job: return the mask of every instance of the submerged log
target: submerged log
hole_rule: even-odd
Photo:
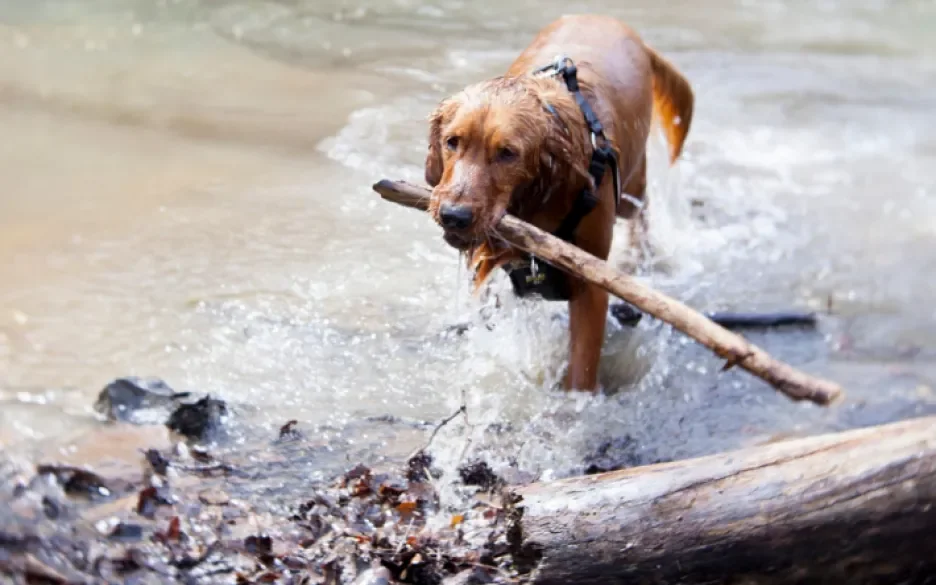
[[[815,313],[809,312],[785,311],[777,312],[753,313],[747,312],[715,312],[705,313],[706,317],[716,324],[728,329],[749,329],[762,330],[779,327],[790,326],[798,326],[806,328],[814,328],[817,324],[817,319]],[[643,316],[641,312],[626,303],[611,304],[609,312],[622,326],[635,326]]]
[[[832,382],[811,376],[771,357],[764,351],[741,336],[718,325],[683,303],[648,287],[632,277],[616,271],[606,263],[586,252],[511,215],[504,215],[495,227],[498,234],[511,244],[579,277],[599,286],[643,311],[671,325],[711,350],[726,361],[725,369],[738,366],[759,377],[794,400],[809,400],[822,405],[830,404],[841,396],[843,392],[840,386]],[[388,201],[423,210],[427,209],[431,193],[429,189],[404,182],[382,180],[374,185],[373,189]]]
[[[700,458],[516,488],[510,533],[513,555],[537,584],[584,585],[614,583],[918,583],[936,574],[936,417],[927,417],[887,425],[772,444]]]

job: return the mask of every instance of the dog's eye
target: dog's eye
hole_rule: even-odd
[[[457,150],[459,143],[459,138],[456,136],[451,136],[446,141],[446,145],[448,149],[453,150]]]
[[[508,162],[513,160],[517,157],[517,153],[511,149],[507,147],[502,147],[497,151],[496,156],[496,160],[500,162]]]

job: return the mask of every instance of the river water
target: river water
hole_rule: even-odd
[[[638,462],[696,455],[746,444],[936,412],[936,35],[936,4],[925,0],[732,0],[692,1],[366,0],[0,0],[0,447],[35,458],[67,454],[83,441],[105,451],[91,403],[103,384],[121,375],[159,375],[175,388],[211,392],[242,408],[247,427],[273,430],[287,419],[334,427],[371,415],[438,421],[465,403],[469,412],[437,437],[440,457],[454,463],[479,451],[540,478],[581,472],[582,456],[606,443]],[[682,162],[668,170],[659,136],[650,143],[653,258],[642,277],[699,309],[765,310],[794,308],[824,311],[818,330],[751,334],[752,339],[782,359],[845,384],[848,400],[832,410],[790,402],[743,372],[719,373],[719,362],[681,336],[647,319],[636,332],[610,330],[601,378],[607,397],[566,396],[557,390],[565,339],[562,306],[506,303],[493,331],[474,329],[461,338],[443,335],[445,328],[477,314],[463,269],[427,216],[380,201],[369,188],[380,177],[420,180],[429,112],[439,99],[468,83],[500,73],[540,27],[563,12],[601,11],[623,17],[685,73],[697,91],[696,115]],[[135,443],[107,440],[118,456],[134,456]]]

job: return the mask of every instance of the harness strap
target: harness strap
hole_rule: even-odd
[[[569,91],[573,96],[582,113],[589,131],[593,147],[593,151],[589,163],[589,171],[594,187],[586,186],[573,203],[573,207],[561,223],[554,235],[568,241],[572,240],[576,229],[583,218],[594,209],[598,202],[597,191],[608,167],[611,167],[614,181],[614,194],[616,207],[620,203],[621,189],[618,163],[616,156],[605,135],[603,125],[581,91],[577,76],[577,67],[569,57],[559,55],[554,62],[534,70],[533,75],[561,75]],[[557,115],[554,109],[550,110]]]
[[[617,158],[606,137],[601,123],[594,111],[581,92],[577,76],[577,68],[570,58],[560,55],[554,62],[533,71],[533,75],[561,75],[569,92],[573,95],[586,121],[593,148],[588,168],[593,183],[583,188],[574,201],[572,207],[553,235],[572,243],[578,224],[598,205],[597,191],[609,167],[613,172],[615,204],[620,205],[621,185]],[[505,268],[512,282],[515,293],[522,298],[535,293],[548,300],[568,300],[570,292],[568,276],[561,270],[545,262],[539,267],[535,255]],[[546,110],[558,118],[558,114],[551,105],[546,104]]]

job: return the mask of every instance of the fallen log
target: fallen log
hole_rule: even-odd
[[[527,486],[514,490],[509,533],[513,560],[539,585],[584,585],[614,583],[850,583],[920,583],[936,574],[936,416],[887,425],[772,444],[706,457]]]
[[[599,286],[643,311],[671,325],[711,350],[726,361],[725,370],[737,365],[764,380],[793,400],[809,400],[826,406],[838,399],[843,393],[842,388],[833,382],[813,377],[773,358],[764,351],[739,335],[719,326],[701,314],[682,303],[648,287],[634,278],[616,271],[603,261],[511,215],[504,215],[495,227],[498,234],[508,242],[552,264]],[[431,190],[404,182],[381,180],[372,188],[386,200],[406,206],[423,210],[427,209]]]

